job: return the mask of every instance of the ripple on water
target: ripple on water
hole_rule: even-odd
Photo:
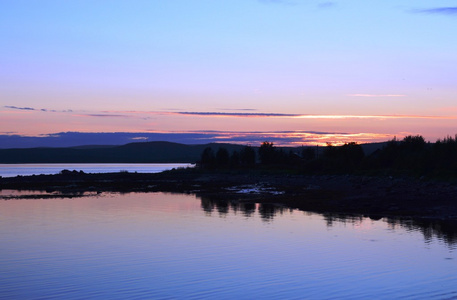
[[[200,198],[191,195],[157,194],[112,194],[108,197],[91,197],[76,199],[18,200],[0,202],[0,299],[55,299],[108,298],[112,299],[177,298],[193,299],[236,298],[298,299],[309,298],[449,298],[456,296],[457,262],[455,253],[442,237],[426,235],[411,224],[407,226],[362,218],[339,220],[314,214],[285,210],[276,213],[273,208],[267,221],[258,205],[251,207],[248,215],[235,206],[227,205],[223,212],[207,205],[204,212]]]

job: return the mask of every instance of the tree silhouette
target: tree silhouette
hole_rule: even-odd
[[[218,166],[227,166],[229,163],[229,152],[224,148],[219,148],[216,154],[216,162]]]
[[[312,160],[316,158],[316,152],[314,148],[310,147],[307,147],[303,149],[302,150],[301,154],[302,158],[306,161],[308,161]]]
[[[324,168],[328,171],[332,171],[349,173],[353,171],[358,168],[361,162],[364,157],[364,153],[361,146],[354,142],[350,142],[338,147],[328,144],[323,153],[323,160]]]
[[[240,154],[239,152],[235,150],[232,154],[229,159],[229,163],[231,167],[236,167],[240,165]]]
[[[250,146],[245,146],[240,152],[240,161],[241,165],[246,166],[251,166],[255,165],[256,159],[256,155],[254,149]]]
[[[261,144],[261,145],[258,151],[259,153],[259,158],[261,163],[264,164],[268,164],[279,163],[278,158],[279,156],[277,151],[276,148],[272,142],[268,142],[266,141]]]
[[[215,163],[215,157],[214,152],[211,147],[206,147],[202,153],[200,162],[202,167],[206,168],[210,167],[213,167]]]
[[[384,147],[373,152],[370,156],[365,156],[362,146],[354,142],[347,143],[341,146],[336,146],[329,144],[320,152],[311,147],[301,148],[291,148],[287,151],[277,147],[271,142],[263,142],[258,149],[260,165],[268,165],[268,170],[272,168],[297,171],[309,174],[367,172],[371,174],[401,174],[419,176],[428,176],[444,178],[457,178],[457,137],[447,137],[432,144],[419,135],[413,136],[405,136],[402,140],[393,139],[387,142]],[[224,168],[229,166],[233,168],[241,167],[256,168],[256,152],[253,147],[245,146],[240,152],[235,151],[231,154],[224,148],[219,148],[216,154],[209,147],[204,150],[201,157],[201,165],[205,168]]]

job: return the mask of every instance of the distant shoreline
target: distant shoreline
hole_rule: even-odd
[[[64,170],[71,170],[82,171],[85,173],[105,173],[122,172],[155,173],[173,169],[191,167],[195,166],[194,164],[184,163],[55,163],[51,164],[45,163],[31,163],[27,164],[0,164],[0,177],[14,177],[19,175],[23,176],[42,175],[50,175],[57,174]]]
[[[384,217],[405,217],[450,220],[457,220],[457,184],[443,181],[429,181],[406,177],[339,175],[293,175],[284,173],[246,170],[240,171],[205,171],[193,169],[184,169],[153,173],[130,173],[126,172],[95,174],[87,174],[69,170],[63,174],[51,175],[24,176],[0,178],[0,189],[25,190],[57,191],[69,196],[88,191],[99,192],[165,192],[190,193],[220,201],[238,201],[262,203],[273,203],[303,210],[325,213],[361,214],[376,219]]]

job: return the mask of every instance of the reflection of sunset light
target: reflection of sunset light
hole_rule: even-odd
[[[363,218],[359,220],[358,220],[353,223],[353,227],[355,230],[362,231],[368,231],[372,229],[373,229],[373,220],[372,220],[368,218]]]

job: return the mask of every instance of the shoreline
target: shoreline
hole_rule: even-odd
[[[438,180],[424,180],[406,177],[347,175],[306,175],[286,174],[278,172],[252,171],[204,171],[192,169],[184,169],[153,173],[131,173],[125,172],[88,174],[69,170],[63,174],[23,176],[0,178],[0,189],[9,190],[31,190],[61,193],[61,197],[90,192],[100,193],[105,192],[165,192],[190,193],[216,200],[279,204],[286,207],[321,213],[354,214],[362,215],[375,219],[390,217],[450,220],[457,221],[457,184]]]

